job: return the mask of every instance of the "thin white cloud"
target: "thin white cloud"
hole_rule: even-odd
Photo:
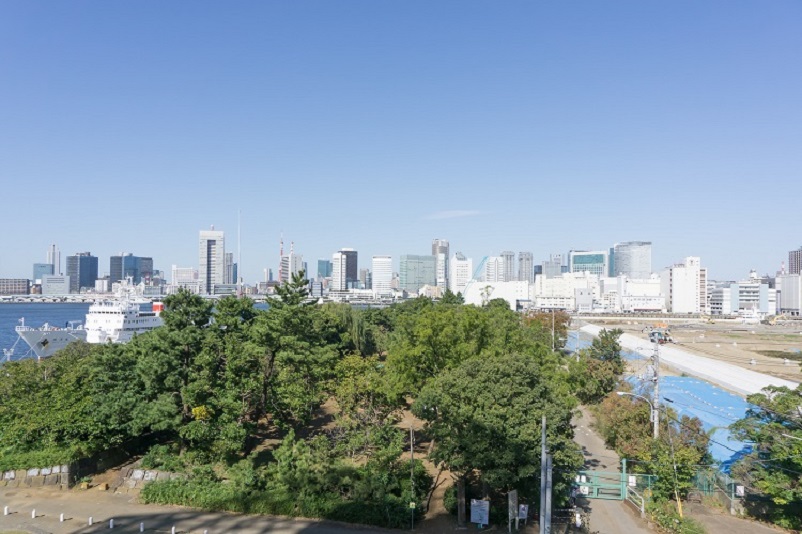
[[[438,220],[458,218],[469,217],[480,215],[483,212],[476,210],[447,210],[433,213],[426,216],[425,219],[430,220]]]

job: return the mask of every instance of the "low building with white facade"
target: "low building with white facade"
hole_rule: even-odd
[[[602,293],[601,301],[603,310],[610,312],[622,312],[626,313],[645,312],[655,313],[664,312],[666,307],[665,298],[661,290],[661,278],[657,275],[641,279],[630,278],[624,274],[616,277],[606,277],[601,279]]]
[[[779,293],[779,300],[778,307],[780,312],[786,314],[793,316],[798,316],[802,315],[802,275],[798,273],[794,274],[781,274],[776,277],[776,286]]]
[[[528,307],[531,300],[531,284],[525,281],[497,282],[476,281],[468,286],[464,295],[465,303],[481,306],[494,299],[502,299],[506,301],[512,310],[516,310]]]

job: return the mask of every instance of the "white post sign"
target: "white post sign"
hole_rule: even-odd
[[[519,519],[526,520],[528,519],[529,509],[529,505],[527,504],[520,504],[519,506],[518,517]]]
[[[513,519],[516,521],[516,531],[518,527],[518,494],[517,490],[511,490],[508,494],[508,531],[511,532],[511,527]]]
[[[471,523],[475,523],[481,525],[489,525],[489,512],[490,502],[482,500],[473,499],[471,500],[470,521]]]

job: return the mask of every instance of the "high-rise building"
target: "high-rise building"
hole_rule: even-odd
[[[504,269],[504,258],[500,256],[491,256],[486,259],[483,277],[483,281],[491,283],[504,282],[504,278],[505,274]]]
[[[534,283],[533,254],[530,252],[518,252],[518,274],[517,281],[526,281],[530,283]]]
[[[331,291],[346,291],[348,287],[346,275],[347,271],[347,257],[343,251],[337,251],[332,256],[332,268],[331,283],[330,287]]]
[[[359,269],[359,289],[372,289],[372,275],[371,270],[366,268],[361,268],[363,269]]]
[[[667,268],[661,275],[661,291],[666,300],[666,310],[671,313],[708,313],[707,288],[707,269],[700,266],[700,257],[687,257],[684,261]]]
[[[515,253],[512,251],[504,251],[500,253],[503,263],[502,273],[503,279],[498,281],[511,282],[516,280],[515,267]]]
[[[423,285],[436,286],[436,260],[435,256],[418,255],[400,255],[399,285],[400,289],[408,292],[418,292]]]
[[[135,256],[130,253],[120,253],[119,255],[110,257],[109,268],[109,279],[112,284],[127,280],[129,276],[136,285],[143,281],[150,281],[153,277],[153,259],[150,257],[143,257]]]
[[[608,255],[607,251],[579,251],[571,250],[568,254],[568,272],[574,273],[581,272],[585,272],[602,277],[607,276],[609,272]]]
[[[98,276],[98,258],[94,256],[89,252],[82,252],[67,257],[66,268],[66,273],[70,278],[70,293],[78,293],[83,289],[88,289],[93,290]]]
[[[622,274],[632,279],[645,279],[650,277],[652,271],[651,260],[651,242],[635,241],[618,243],[613,246],[611,254],[612,257],[610,262],[612,266],[610,273],[611,276],[617,276]]]
[[[448,279],[449,273],[449,264],[448,266],[450,250],[449,242],[447,240],[435,238],[432,242],[432,254],[436,259],[436,286],[444,290],[449,287]]]
[[[464,294],[465,288],[473,275],[473,264],[472,259],[466,257],[461,252],[457,252],[449,261],[450,272],[449,275],[449,288],[453,294],[462,293]]]
[[[562,254],[552,254],[549,259],[542,262],[542,275],[546,278],[560,278],[563,272],[562,263]]]
[[[351,248],[342,248],[339,252],[344,256],[345,260],[344,268],[345,284],[346,284],[345,289],[353,288],[357,286],[359,281],[358,272],[358,255],[357,251]]]
[[[320,259],[317,262],[317,277],[319,281],[325,278],[330,278],[332,275],[332,263],[330,260]]]
[[[60,252],[55,244],[51,244],[48,249],[47,258],[47,263],[53,265],[53,274],[60,274],[61,267],[60,256]]]
[[[225,283],[225,239],[223,231],[215,231],[213,225],[211,230],[204,230],[200,231],[199,242],[199,272],[200,294],[213,294],[214,285],[221,285]]]
[[[294,242],[291,241],[290,252],[281,256],[279,273],[280,277],[279,282],[287,282],[291,281],[293,275],[305,270],[304,265],[303,256],[294,252]]]
[[[172,265],[171,276],[171,285],[175,288],[183,288],[195,294],[200,293],[199,271],[192,267],[179,267],[176,265]]]
[[[54,275],[54,265],[50,263],[33,263],[33,275],[32,279],[33,283],[41,283],[42,278],[45,276]]]
[[[789,267],[788,274],[800,274],[802,271],[802,246],[797,250],[789,251]]]
[[[387,255],[372,256],[372,288],[374,295],[379,297],[392,295],[392,280],[393,276],[392,265],[392,257]]]

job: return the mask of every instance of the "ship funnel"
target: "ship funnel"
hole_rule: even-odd
[[[154,302],[152,305],[153,312],[155,312],[157,316],[158,315],[163,311],[164,311],[164,303],[162,302]]]

